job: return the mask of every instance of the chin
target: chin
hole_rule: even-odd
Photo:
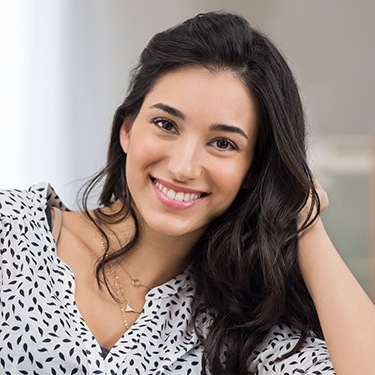
[[[151,223],[147,225],[155,232],[161,235],[162,235],[173,238],[178,238],[188,236],[195,236],[199,235],[203,232],[204,228],[202,227],[197,227],[195,226],[194,228],[184,225],[175,225],[177,224],[165,226],[167,225],[160,225],[160,222],[155,225],[151,225],[153,224]]]

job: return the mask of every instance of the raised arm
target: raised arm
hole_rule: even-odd
[[[299,243],[299,264],[305,282],[315,304],[328,348],[336,371],[338,375],[375,375],[375,306],[361,287],[340,256],[331,241],[320,218],[318,218],[315,224],[301,233]],[[328,203],[327,196],[318,183],[317,188],[323,207]]]

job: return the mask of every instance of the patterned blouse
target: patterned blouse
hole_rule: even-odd
[[[0,191],[0,373],[8,375],[25,374],[112,374],[201,374],[202,346],[192,325],[191,315],[195,289],[190,269],[166,283],[151,290],[147,295],[143,311],[137,320],[105,357],[77,308],[74,297],[75,280],[72,270],[57,257],[55,242],[51,232],[46,212],[47,206],[66,209],[48,183],[40,183],[25,191],[18,190]],[[274,374],[335,374],[324,342],[310,335],[305,346],[297,353],[283,361],[275,362],[276,358],[290,350],[300,337],[299,332],[284,325],[280,325],[273,328],[264,342],[249,360],[249,370],[257,375]]]

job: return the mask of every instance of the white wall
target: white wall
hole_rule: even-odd
[[[70,118],[67,93],[69,89],[67,84],[68,70],[68,55],[65,24],[64,2],[57,2],[44,7],[44,2],[15,2],[2,0],[0,4],[0,141],[0,185],[6,187],[24,185],[36,180],[48,178],[45,173],[54,175],[58,173],[65,178],[70,175],[72,160],[70,153],[65,154],[64,145],[69,137],[67,130]]]

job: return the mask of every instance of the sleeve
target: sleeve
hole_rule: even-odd
[[[307,338],[302,348],[296,353],[282,360],[277,359],[293,349],[297,343],[300,337],[300,332],[284,325],[280,325],[272,329],[266,340],[266,345],[261,346],[260,350],[255,352],[250,365],[249,370],[256,375],[296,374],[315,375],[334,375],[336,374],[331,361],[327,347],[324,341],[318,338],[312,333]]]
[[[16,189],[10,190],[0,190],[0,288],[2,287],[4,279],[9,276],[10,268],[14,265],[14,261],[19,262],[20,257],[18,253],[21,249],[21,243],[26,242],[26,232],[29,228],[23,224],[34,222],[41,226],[45,225],[44,223],[47,219],[46,212],[47,202],[51,201],[51,204],[60,208],[65,208],[49,183],[43,182],[32,186],[26,190],[20,190]]]

